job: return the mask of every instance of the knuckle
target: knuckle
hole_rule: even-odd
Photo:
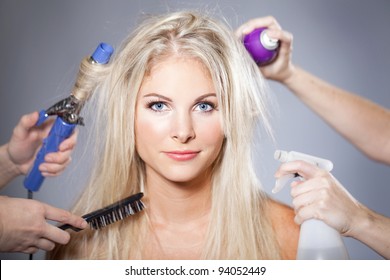
[[[20,119],[19,123],[20,122],[22,125],[26,125],[24,124],[28,123],[30,117],[28,116],[30,115],[23,115]]]
[[[297,199],[293,199],[292,202],[293,207],[294,209],[298,209],[299,205],[299,203]]]
[[[38,250],[39,249],[34,247],[30,247],[26,249],[22,252],[28,254],[33,254],[37,252]]]
[[[40,204],[42,203],[36,202],[30,201],[33,202],[32,206],[30,210],[35,216],[40,216],[44,217],[45,213],[45,209],[44,205]]]
[[[72,217],[72,214],[69,212],[65,211],[60,214],[62,215],[60,215],[58,220],[60,221],[58,222],[65,223],[70,222]]]
[[[269,15],[265,17],[268,18],[266,19],[273,23],[277,23],[277,21],[274,16],[270,15]]]
[[[305,162],[301,160],[297,160],[296,163],[298,169],[303,169],[307,163],[305,163]]]

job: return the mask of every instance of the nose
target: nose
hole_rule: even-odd
[[[187,112],[178,112],[174,117],[174,119],[172,123],[171,132],[171,136],[174,140],[184,144],[195,138],[195,132],[191,115]]]

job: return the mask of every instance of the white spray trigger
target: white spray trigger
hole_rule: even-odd
[[[290,174],[283,176],[280,178],[279,178],[276,180],[274,188],[272,189],[272,193],[277,193],[286,185],[289,180],[296,177],[296,175],[294,174]]]
[[[333,163],[329,160],[297,152],[293,151],[288,152],[280,150],[276,150],[274,154],[274,158],[282,163],[297,160],[302,160],[314,165],[320,168],[330,172],[333,168]],[[274,188],[272,189],[272,193],[276,193],[280,191],[290,179],[297,177],[297,174],[288,174],[277,179]]]

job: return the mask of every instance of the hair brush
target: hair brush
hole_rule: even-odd
[[[97,230],[115,222],[122,220],[129,216],[136,214],[144,209],[144,205],[141,200],[143,192],[130,196],[112,204],[98,210],[89,213],[82,216],[89,224],[91,229]],[[70,229],[76,231],[80,231],[80,229],[68,224],[64,224],[58,227],[63,230]]]

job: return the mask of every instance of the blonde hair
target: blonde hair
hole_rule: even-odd
[[[268,199],[255,175],[252,160],[252,143],[257,120],[261,121],[267,129],[271,129],[267,120],[265,85],[260,72],[230,28],[221,22],[199,13],[184,11],[147,18],[124,43],[113,59],[109,73],[100,90],[91,99],[96,117],[98,146],[102,151],[96,153],[99,157],[90,182],[74,209],[77,214],[84,214],[109,204],[133,193],[144,191],[145,168],[136,151],[134,130],[136,98],[143,79],[148,73],[153,65],[172,55],[187,56],[197,59],[209,70],[219,99],[225,140],[221,153],[216,162],[212,179],[212,195],[210,224],[201,258],[207,259],[277,259],[281,257],[267,210]],[[91,259],[116,259],[141,258],[144,244],[143,236],[149,230],[147,213],[144,211],[134,216],[97,231],[85,230],[73,235],[70,243],[66,246],[58,246],[51,255],[52,258]]]

